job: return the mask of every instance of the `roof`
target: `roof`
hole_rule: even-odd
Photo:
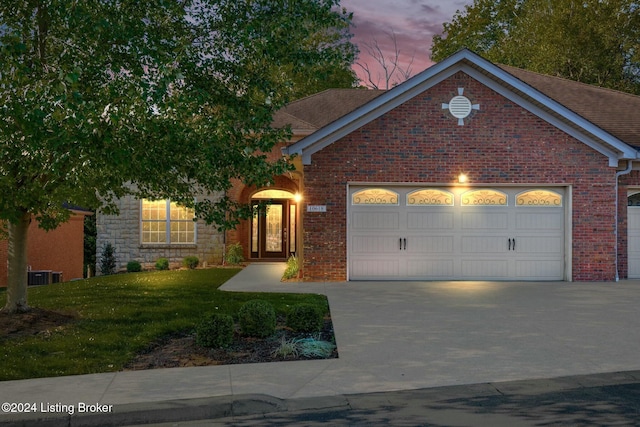
[[[301,129],[315,131],[358,108],[385,92],[381,90],[353,89],[329,89],[293,102],[280,109],[274,116],[274,127],[291,125],[292,129]]]
[[[558,77],[554,77],[503,65],[498,66],[524,82],[610,133],[626,143],[635,147],[640,147],[640,127],[637,123],[640,118],[640,96],[600,87],[577,82]]]
[[[307,136],[286,148],[285,153],[301,155],[304,164],[311,163],[311,155],[458,72],[462,71],[608,157],[611,166],[617,166],[620,159],[638,159],[638,151],[633,147],[640,146],[640,127],[633,127],[640,120],[640,97],[616,91],[531,72],[511,67],[495,65],[467,49],[463,49],[457,53],[388,91],[378,91],[358,89],[337,89],[324,91],[289,104],[276,114],[276,123],[287,123],[286,117],[294,129],[293,117],[300,124],[304,123]]]

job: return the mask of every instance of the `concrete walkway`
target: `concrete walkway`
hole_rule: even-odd
[[[406,390],[436,387],[640,370],[640,281],[627,281],[618,283],[406,282],[284,283],[279,281],[284,264],[251,264],[223,286],[226,291],[298,292],[328,295],[339,353],[339,359],[124,372],[0,382],[0,402],[30,402],[75,405],[79,403],[113,405],[113,411],[136,408],[143,415],[145,408],[157,408],[161,402],[169,402],[167,408],[181,407],[179,401],[216,398],[220,402],[233,402],[235,396],[264,395],[263,399],[310,399],[317,404],[324,399],[351,394]],[[0,423],[17,419],[12,415],[0,414]]]

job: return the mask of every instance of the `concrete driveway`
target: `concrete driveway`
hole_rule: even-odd
[[[600,283],[394,282],[304,283],[280,283],[284,263],[251,264],[222,287],[228,291],[297,292],[326,294],[329,300],[339,353],[339,359],[115,372],[86,375],[1,382],[0,402],[50,402],[76,405],[80,402],[108,404],[121,411],[140,411],[155,402],[170,408],[185,407],[186,400],[221,398],[226,402],[236,402],[234,411],[241,411],[245,402],[260,402],[267,397],[282,399],[300,399],[313,407],[325,407],[335,404],[336,397],[353,394],[429,388],[443,386],[473,384],[474,393],[500,394],[496,386],[497,382],[640,370],[640,282]],[[565,380],[560,378],[536,384],[558,384]]]
[[[398,390],[464,384],[553,377],[640,369],[640,281],[626,281],[614,283],[522,282],[358,282],[336,283],[282,283],[275,280],[284,267],[278,264],[252,264],[222,288],[231,291],[310,292],[326,294],[329,300],[340,358],[322,367],[321,372],[288,397]]]

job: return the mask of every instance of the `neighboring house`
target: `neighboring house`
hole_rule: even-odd
[[[72,214],[68,222],[62,224],[54,230],[46,231],[38,227],[37,220],[33,219],[29,227],[28,236],[28,250],[27,261],[32,273],[32,283],[41,284],[43,280],[48,282],[57,281],[67,281],[83,277],[84,237],[84,217],[93,213],[77,208],[71,208]],[[7,240],[0,240],[0,287],[7,287],[8,281]],[[46,272],[41,274],[40,270]]]
[[[275,178],[275,184],[267,188],[253,188],[236,185],[228,195],[242,202],[272,201],[268,212],[225,234],[226,243],[241,242],[248,260],[282,260],[295,253],[301,260],[305,280],[524,280],[611,281],[628,277],[640,279],[640,177],[638,160],[640,141],[640,97],[494,64],[464,49],[387,92],[352,89],[328,90],[293,103],[276,113],[275,126],[291,125],[295,137],[273,151],[272,156],[293,155],[297,171]],[[137,219],[129,224],[140,248],[143,223],[138,214],[131,214]]]

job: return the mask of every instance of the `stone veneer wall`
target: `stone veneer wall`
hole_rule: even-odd
[[[140,201],[129,196],[119,200],[118,204],[120,215],[109,215],[97,214],[97,265],[98,271],[103,248],[106,243],[111,243],[115,249],[116,267],[118,271],[126,270],[127,262],[134,260],[139,261],[144,269],[154,269],[156,260],[162,257],[169,258],[171,268],[181,267],[184,256],[198,256],[201,266],[205,262],[209,265],[222,264],[224,249],[224,234],[217,231],[215,225],[209,225],[199,220],[196,227],[196,244],[158,245],[141,244],[140,233]]]

